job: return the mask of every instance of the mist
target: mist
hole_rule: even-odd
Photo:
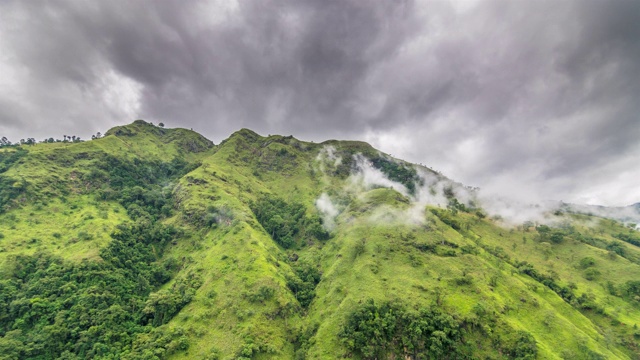
[[[556,226],[560,220],[553,214],[559,211],[588,214],[608,218],[635,225],[640,223],[640,206],[610,208],[601,206],[567,204],[559,201],[545,199],[534,192],[523,190],[513,196],[499,192],[499,187],[491,187],[487,189],[469,187],[451,180],[441,174],[423,166],[407,163],[386,156],[387,160],[398,162],[403,166],[409,166],[415,169],[420,179],[415,185],[415,191],[411,194],[406,186],[389,178],[380,170],[374,167],[372,162],[360,153],[352,156],[354,163],[352,171],[342,191],[356,197],[362,198],[369,191],[376,188],[385,188],[394,190],[407,199],[410,206],[403,210],[386,205],[378,206],[368,218],[372,223],[402,223],[412,225],[424,225],[426,220],[425,210],[428,206],[447,208],[450,203],[450,197],[471,209],[477,208],[494,220],[507,227],[517,226],[527,222]],[[328,182],[328,171],[336,169],[343,161],[334,146],[324,146],[316,158],[316,166],[322,173],[323,178]],[[326,192],[316,200],[316,206],[322,215],[328,230],[334,230],[336,218],[341,212]]]
[[[373,165],[367,158],[360,154],[356,154],[354,157],[356,170],[349,178],[350,185],[355,189],[368,190],[380,187],[393,189],[401,194],[405,196],[409,196],[409,193],[407,189],[404,185],[389,179],[383,172],[373,166]]]
[[[338,208],[332,201],[327,193],[322,193],[319,198],[315,201],[315,205],[318,210],[322,216],[322,222],[323,226],[326,230],[330,232],[334,230],[336,225],[335,222],[335,218],[338,216],[340,212]]]

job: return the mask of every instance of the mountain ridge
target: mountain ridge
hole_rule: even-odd
[[[0,309],[0,353],[7,358],[70,358],[275,359],[394,358],[484,358],[488,359],[639,358],[640,238],[637,232],[615,221],[564,211],[544,214],[544,223],[524,222],[508,226],[486,212],[472,190],[428,169],[395,159],[362,142],[329,140],[318,144],[280,135],[264,136],[243,128],[216,145],[191,130],[166,129],[141,121],[108,130],[102,138],[86,142],[22,145],[23,152],[0,172]],[[0,149],[0,160],[4,165],[18,148]],[[120,280],[96,277],[95,273],[118,274]],[[423,336],[406,332],[412,328]]]

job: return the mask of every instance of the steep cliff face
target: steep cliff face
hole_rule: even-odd
[[[638,358],[640,311],[640,234],[623,224],[599,217],[558,212],[546,215],[544,223],[529,222],[506,227],[484,210],[474,191],[426,168],[395,159],[362,142],[330,141],[319,144],[303,142],[289,136],[262,136],[243,128],[217,146],[197,133],[183,129],[164,129],[142,121],[109,130],[102,139],[79,143],[56,143],[0,149],[0,355],[8,358],[181,358],[188,359],[283,358],[333,359],[338,358]]]

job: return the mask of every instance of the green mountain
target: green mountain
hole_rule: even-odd
[[[108,131],[104,137],[86,142],[60,142],[0,147],[0,359],[454,359],[640,359],[640,232],[616,220],[559,210],[535,221],[513,224],[486,212],[474,191],[431,170],[393,158],[359,141],[329,141],[319,144],[300,141],[290,136],[261,136],[249,130],[239,130],[217,146],[197,133],[183,129],[164,129],[140,120]]]

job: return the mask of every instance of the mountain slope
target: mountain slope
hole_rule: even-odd
[[[559,212],[548,214],[545,222],[506,226],[483,211],[474,191],[426,168],[402,162],[359,142],[329,141],[317,145],[284,136],[263,137],[244,128],[216,146],[196,133],[182,129],[163,129],[138,120],[132,124],[108,130],[104,138],[83,143],[39,144],[22,149],[0,149],[1,159],[11,159],[0,175],[0,193],[4,212],[0,216],[0,302],[0,351],[7,358],[171,358],[182,359],[283,358],[333,359],[338,358],[507,358],[516,359],[639,358],[640,286],[640,234],[611,220]],[[93,275],[101,272],[122,275],[118,281]],[[51,290],[51,286],[77,289],[69,293]],[[88,319],[81,316],[86,309],[96,309]],[[56,268],[75,274],[71,280]],[[84,301],[100,294],[100,300]]]

